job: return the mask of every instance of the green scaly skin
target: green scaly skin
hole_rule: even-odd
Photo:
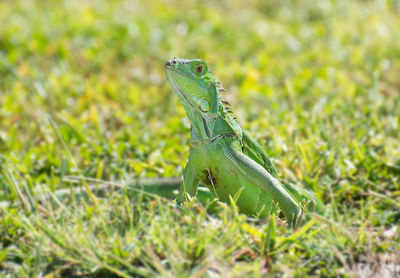
[[[220,201],[227,202],[240,190],[242,190],[236,203],[241,212],[251,216],[266,216],[272,211],[274,202],[278,203],[290,226],[295,226],[300,222],[303,213],[300,203],[305,200],[313,204],[312,207],[321,210],[322,204],[310,193],[290,185],[282,186],[276,169],[267,154],[262,148],[239,124],[229,111],[227,103],[221,100],[220,95],[221,87],[211,74],[206,63],[200,59],[190,60],[174,58],[168,61],[165,66],[165,74],[170,86],[176,94],[182,104],[191,123],[190,154],[183,176],[183,180],[177,199],[178,203],[186,200],[186,193],[195,196],[200,182],[204,183],[209,189]]]

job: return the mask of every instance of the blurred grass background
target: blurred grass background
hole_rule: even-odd
[[[214,75],[224,86],[242,125],[251,132],[273,158],[283,179],[313,190],[325,203],[329,212],[327,218],[295,236],[282,225],[278,227],[276,245],[266,253],[262,246],[264,223],[250,223],[242,216],[226,211],[222,215],[210,217],[199,204],[193,206],[202,213],[176,210],[164,200],[137,199],[134,204],[119,202],[122,196],[99,199],[102,209],[91,203],[76,203],[65,216],[60,210],[61,204],[50,204],[44,213],[16,205],[0,210],[0,274],[17,273],[21,276],[50,275],[82,275],[103,277],[108,275],[175,276],[179,275],[224,276],[277,274],[342,276],[372,273],[400,273],[399,261],[400,153],[400,1],[394,1],[209,1],[0,1],[0,201],[17,202],[20,190],[33,195],[69,186],[63,179],[66,175],[82,175],[108,180],[124,180],[140,177],[168,177],[181,175],[188,153],[189,123],[181,106],[164,79],[163,66],[170,57],[201,58],[207,62]],[[210,224],[209,237],[202,238],[202,232],[188,233],[180,223],[184,217],[193,230]],[[180,234],[175,240],[183,245],[158,242],[165,228],[165,233]],[[146,211],[139,222],[130,220],[128,211]],[[198,241],[202,241],[194,259],[188,253]],[[169,223],[159,219],[160,211],[167,211]],[[88,216],[93,210],[99,214],[98,223]],[[91,238],[80,239],[79,234],[88,232]],[[176,261],[168,256],[169,251],[181,259]],[[95,249],[104,250],[103,255],[93,253]],[[150,223],[158,219],[160,227]],[[155,256],[146,254],[154,249]],[[222,217],[221,224],[213,223]]]

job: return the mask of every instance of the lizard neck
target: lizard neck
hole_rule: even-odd
[[[222,137],[228,134],[234,134],[241,142],[243,137],[243,131],[239,124],[235,119],[228,111],[232,111],[224,106],[219,96],[219,90],[214,83],[211,82],[209,88],[209,92],[212,97],[210,111],[206,114],[197,113],[193,110],[187,110],[187,114],[191,122],[192,127],[191,130],[191,145],[199,143],[201,144],[215,141],[217,137]]]
[[[209,144],[219,139],[227,137],[236,137],[240,141],[242,141],[242,129],[235,121],[233,126],[231,123],[219,115],[217,118],[213,119],[212,125],[206,125],[202,126],[203,135],[199,132],[199,126],[195,126],[192,124],[191,132],[190,145],[196,147],[204,146],[205,144]]]

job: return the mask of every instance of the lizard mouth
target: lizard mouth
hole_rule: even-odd
[[[175,73],[176,73],[185,77],[185,78],[189,78],[189,76],[187,75],[188,74],[174,67],[169,63],[168,62],[165,66],[166,70],[166,72],[171,71],[175,71]]]
[[[181,75],[185,78],[187,78],[187,75],[184,73],[174,68],[167,64],[166,67],[166,76],[169,83],[175,92],[177,93],[179,99],[180,98],[182,102],[183,100],[193,108],[193,110],[201,114],[198,108],[194,105],[190,99],[184,92],[181,87],[175,80],[171,75],[171,74],[174,70],[176,75],[177,74]]]

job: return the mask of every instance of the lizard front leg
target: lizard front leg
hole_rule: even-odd
[[[196,195],[199,182],[199,179],[197,173],[198,172],[196,168],[194,160],[192,155],[190,153],[190,155],[183,174],[183,179],[177,198],[177,203],[181,203],[185,201],[186,200],[186,196],[187,192],[190,196],[194,196]]]
[[[301,216],[302,211],[300,206],[285,189],[276,178],[273,177],[266,169],[244,154],[238,149],[231,145],[223,145],[222,149],[227,163],[236,174],[240,178],[260,188],[273,197],[274,201],[279,203],[279,205],[286,217],[287,221],[290,226],[296,226]]]

